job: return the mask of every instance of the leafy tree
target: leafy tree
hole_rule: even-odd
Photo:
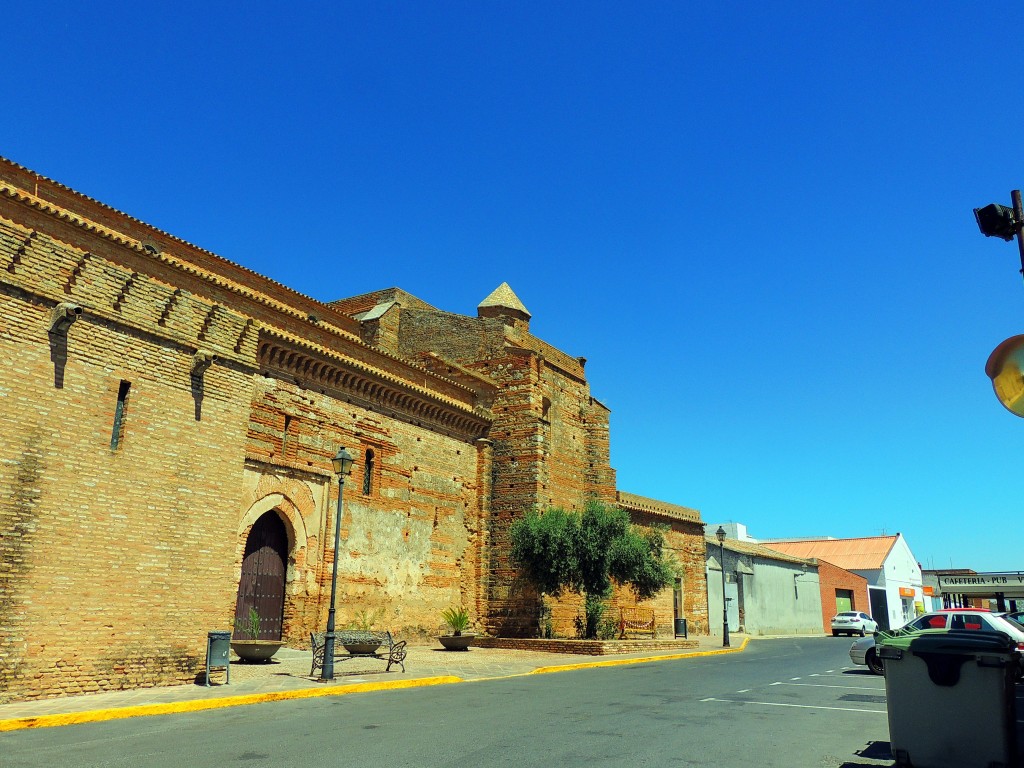
[[[628,513],[621,509],[594,501],[587,504],[582,514],[551,507],[543,512],[532,510],[511,525],[512,558],[538,590],[557,597],[565,590],[584,596],[584,616],[581,634],[589,639],[607,633],[607,622],[602,622],[613,583],[630,586],[639,599],[648,599],[673,582],[674,567],[664,548],[664,536],[660,530],[641,530],[631,524]]]

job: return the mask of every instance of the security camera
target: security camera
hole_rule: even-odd
[[[214,363],[218,362],[220,358],[217,354],[208,351],[200,350],[195,353],[192,358],[191,373],[194,376],[202,376],[209,367]]]
[[[65,302],[57,305],[51,312],[49,327],[49,333],[54,334],[59,334],[66,333],[74,321],[78,319],[83,313],[83,308],[79,305],[73,303]]]

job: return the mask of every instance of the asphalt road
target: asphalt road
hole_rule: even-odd
[[[883,679],[867,674],[864,668],[850,668],[848,638],[754,640],[742,654],[557,673],[435,687],[291,701],[218,710],[16,732],[0,735],[0,764],[5,768],[85,766],[223,767],[379,765],[397,767],[484,766],[637,766],[810,767],[890,765]]]

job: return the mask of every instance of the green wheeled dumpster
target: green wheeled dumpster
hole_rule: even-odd
[[[979,631],[952,631],[880,637],[877,652],[884,666],[888,718],[892,753],[898,767],[927,768],[964,768],[969,765],[988,768],[1017,768],[1019,764],[1016,726],[1015,683],[1019,660],[1015,642],[1003,633]]]

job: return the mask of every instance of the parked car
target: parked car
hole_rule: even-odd
[[[878,624],[870,616],[862,612],[854,611],[847,611],[838,614],[832,618],[831,623],[832,636],[837,636],[841,634],[847,634],[851,636],[858,634],[863,637],[867,633],[877,632]]]
[[[982,609],[946,609],[920,616],[902,627],[899,631],[917,631],[932,630],[997,631],[1005,633],[1016,642],[1019,651],[1024,651],[1024,626],[1011,619]],[[883,664],[876,654],[874,634],[855,640],[849,652],[852,663],[859,665],[865,665],[875,674],[883,674]]]
[[[1012,612],[1001,614],[1004,618],[1012,620],[1019,624],[1024,628],[1024,611],[1015,611],[1017,612]]]

